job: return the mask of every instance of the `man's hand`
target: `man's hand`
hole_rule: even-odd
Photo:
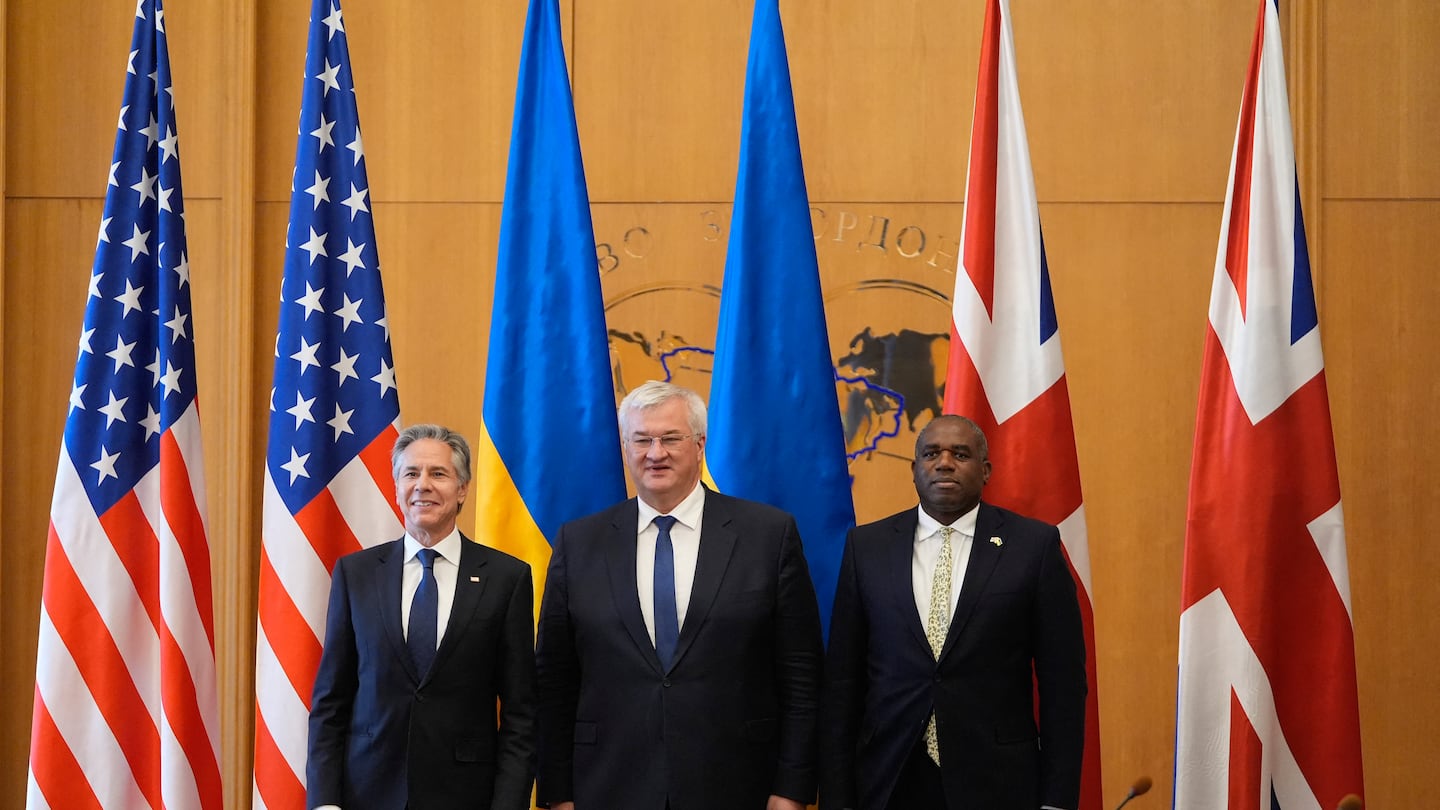
[[[766,810],[805,810],[805,804],[787,798],[776,795],[771,795],[767,801]]]

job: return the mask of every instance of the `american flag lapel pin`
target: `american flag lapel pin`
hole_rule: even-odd
[[[470,576],[469,578],[470,582],[474,583],[478,583],[481,579],[477,576]]]
[[[998,536],[992,536],[989,540],[989,542],[998,548],[999,547],[1003,546],[1003,540]]]

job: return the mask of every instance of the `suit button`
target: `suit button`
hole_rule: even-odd
[[[662,682],[662,686],[666,688],[668,688],[672,685],[669,679],[664,679]]]
[[[938,684],[942,682],[942,678],[941,676],[937,674],[934,678],[934,682]]]

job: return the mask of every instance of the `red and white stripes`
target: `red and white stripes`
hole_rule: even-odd
[[[34,720],[27,803],[28,807],[220,807],[221,792],[210,560],[205,530],[203,469],[195,404],[161,437],[161,461],[106,513],[95,515],[67,447],[62,451],[52,505],[38,648]]]
[[[331,572],[339,556],[400,537],[403,532],[390,467],[390,453],[398,434],[398,425],[383,432],[335,475],[329,486],[295,515],[287,511],[266,469],[256,656],[256,745],[254,799],[256,808],[304,808],[305,799],[304,776],[311,690],[321,654]]]

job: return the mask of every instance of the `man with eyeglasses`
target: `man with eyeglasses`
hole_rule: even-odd
[[[815,797],[817,707],[822,643],[816,600],[794,518],[778,509],[714,492],[700,484],[706,428],[706,405],[692,390],[653,380],[628,393],[618,410],[626,461],[638,497],[564,526],[555,541],[543,597],[536,654],[540,697],[540,746],[536,801],[554,810],[800,810]]]

